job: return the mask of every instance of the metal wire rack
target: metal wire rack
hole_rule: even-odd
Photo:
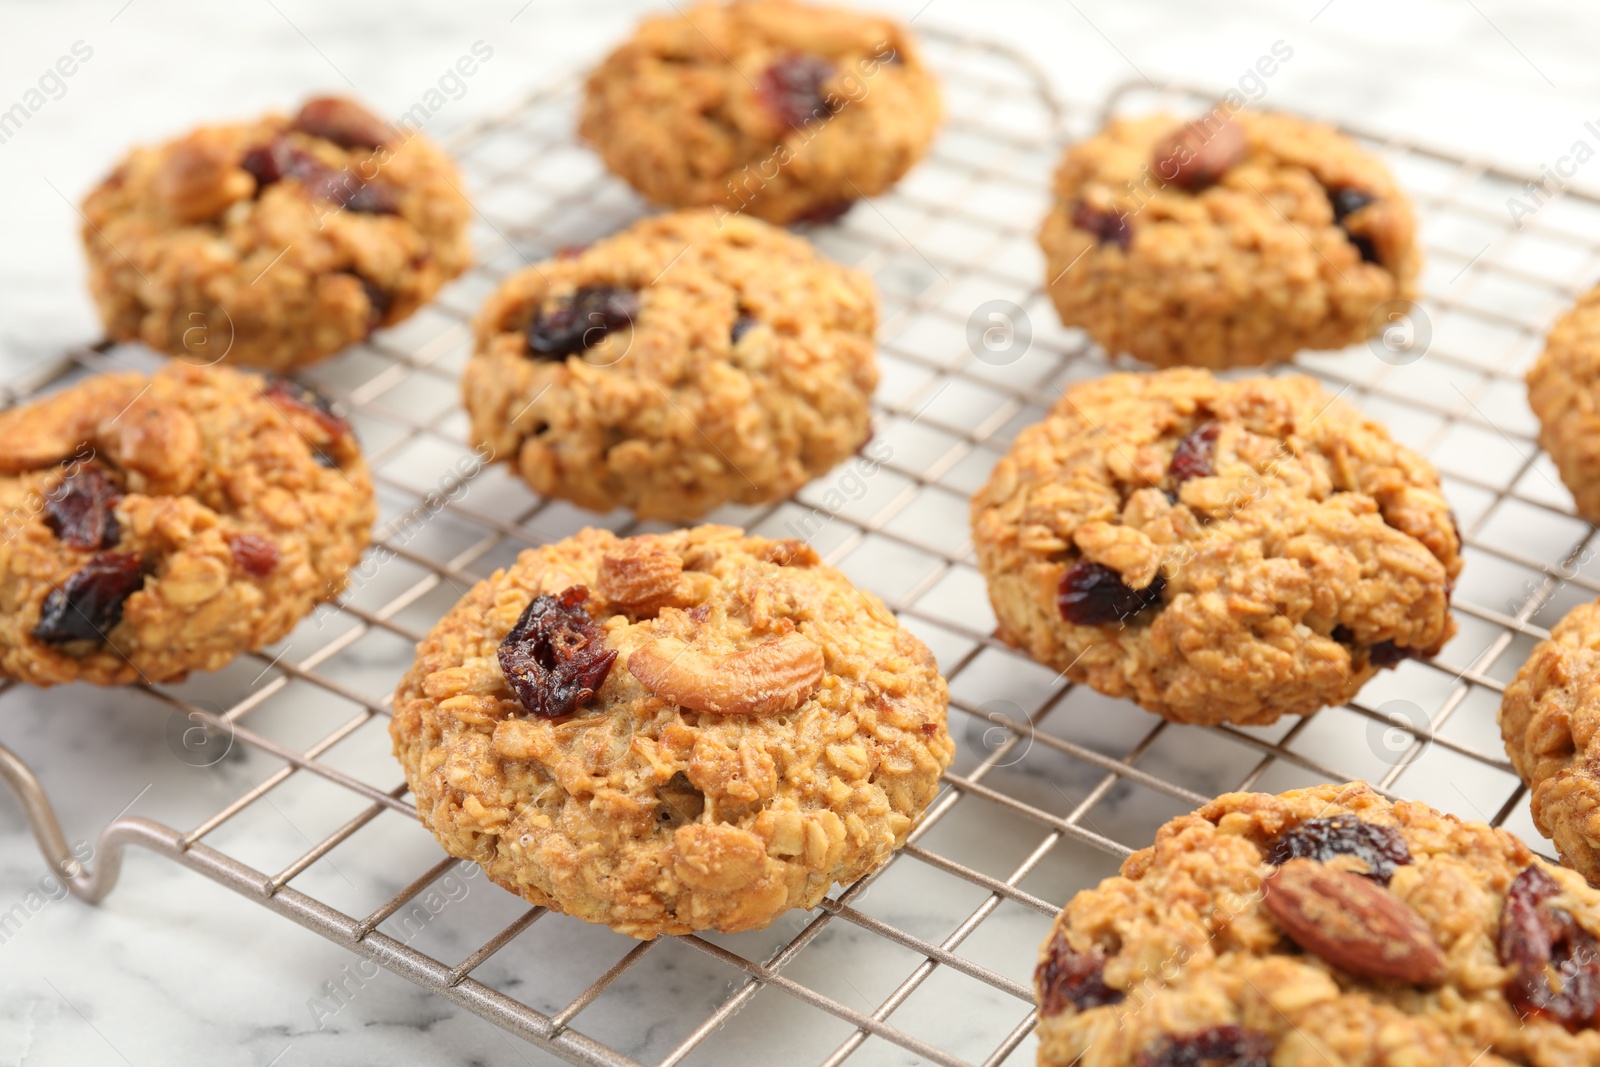
[[[503,472],[472,463],[455,397],[470,313],[502,276],[527,262],[617,229],[645,209],[572,140],[576,84],[541,92],[453,141],[479,204],[480,265],[430,309],[308,375],[347,406],[374,468],[384,512],[374,546],[341,603],[321,609],[287,640],[208,678],[132,693],[179,719],[175,754],[241,786],[233,800],[186,831],[128,814],[104,828],[93,872],[71,858],[38,777],[2,748],[0,773],[18,793],[44,852],[83,900],[98,901],[113,887],[128,844],[163,855],[528,1040],[534,1054],[605,1067],[744,1062],[1002,1064],[1032,1063],[1030,970],[1051,916],[1074,891],[1100,880],[1168,818],[1229,789],[1274,789],[1359,778],[1466,816],[1506,824],[1537,843],[1493,723],[1501,688],[1552,618],[1600,591],[1590,537],[1537,446],[1518,377],[1552,318],[1600,268],[1600,201],[1570,193],[1519,227],[1504,207],[1525,178],[1398,139],[1354,133],[1389,160],[1417,201],[1430,257],[1412,343],[1303,356],[1297,361],[1439,464],[1468,546],[1454,606],[1461,632],[1433,663],[1409,662],[1369,684],[1358,702],[1266,728],[1180,728],[1074,685],[999,644],[967,540],[966,501],[1018,428],[1038,418],[1063,385],[1111,366],[1077,331],[1062,330],[1041,291],[1042,262],[1032,240],[1060,145],[1113,112],[1197,108],[1205,94],[1125,86],[1100,109],[1057,103],[1040,74],[1005,48],[930,31],[924,38],[947,91],[950,119],[930,158],[892,193],[808,234],[829,255],[872,272],[883,300],[878,464],[845,466],[786,503],[713,516],[778,536],[804,535],[857,581],[882,595],[935,651],[951,684],[958,760],[914,837],[886,869],[761,932],[632,941],[500,894],[439,892],[472,879],[421,831],[387,748],[387,694],[421,635],[469,585],[526,548],[598,522],[624,533],[644,528],[619,515],[597,518],[533,496]],[[75,354],[9,391],[12,403],[80,374],[150,357],[105,345]],[[266,831],[262,807],[294,813],[295,835]]]

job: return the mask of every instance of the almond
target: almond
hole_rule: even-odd
[[[1151,166],[1160,179],[1191,192],[1197,192],[1218,182],[1227,171],[1244,159],[1248,152],[1248,144],[1242,128],[1234,121],[1209,115],[1203,119],[1186,124],[1156,143]]]
[[[318,97],[307,101],[295,117],[293,127],[301,132],[331,141],[345,149],[376,148],[383,146],[393,136],[393,127],[356,102],[340,97]]]
[[[1444,980],[1445,956],[1422,917],[1392,892],[1359,875],[1327,867],[1309,859],[1294,859],[1282,865],[1264,881],[1264,906],[1294,942],[1331,965],[1363,979],[1433,986]]]

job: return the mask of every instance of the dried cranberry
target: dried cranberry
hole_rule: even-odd
[[[331,401],[311,387],[286,377],[270,375],[267,387],[262,394],[277,407],[285,407],[309,415],[331,436],[337,438],[350,433],[349,423],[335,413]]]
[[[1059,931],[1052,939],[1047,956],[1036,968],[1035,981],[1041,1000],[1040,1014],[1047,1017],[1063,1012],[1069,1004],[1080,1011],[1121,1002],[1125,996],[1123,992],[1107,985],[1102,978],[1107,955],[1096,947],[1085,953],[1075,952]]]
[[[396,196],[390,185],[376,180],[364,181],[348,170],[336,170],[302,148],[281,137],[267,144],[253,147],[244,154],[240,166],[256,178],[259,189],[284,179],[299,180],[313,197],[332,201],[353,212],[374,214],[397,214],[399,209]]]
[[[1071,219],[1072,225],[1093,235],[1101,246],[1111,243],[1126,251],[1131,247],[1132,229],[1126,213],[1106,211],[1095,208],[1080,200],[1074,205]]]
[[[1159,603],[1166,583],[1164,578],[1158,574],[1145,589],[1135,590],[1124,584],[1119,573],[1099,563],[1081,560],[1063,575],[1058,588],[1058,606],[1064,620],[1079,625],[1105,625],[1116,622],[1127,623],[1144,610]]]
[[[1380,668],[1391,668],[1413,655],[1413,650],[1395,645],[1394,641],[1387,640],[1368,646],[1368,657],[1371,664]]]
[[[1583,929],[1570,913],[1549,902],[1561,891],[1554,880],[1534,863],[1512,880],[1501,912],[1498,948],[1500,962],[1511,971],[1505,990],[1507,998],[1522,1015],[1550,1015],[1571,1031],[1594,1024],[1600,1008],[1600,941]]]
[[[1397,829],[1367,822],[1347,813],[1327,817],[1308,819],[1279,837],[1266,856],[1267,863],[1277,866],[1299,857],[1325,863],[1337,855],[1352,855],[1365,862],[1368,870],[1364,876],[1380,884],[1388,885],[1397,866],[1412,864],[1412,858],[1404,839]]]
[[[1334,220],[1337,225],[1342,225],[1348,216],[1357,212],[1374,202],[1373,196],[1353,187],[1341,187],[1327,190],[1327,195],[1333,211]]]
[[[241,570],[254,577],[261,578],[270,574],[275,568],[279,559],[279,550],[275,542],[265,536],[251,532],[232,534],[227,539],[234,560]]]
[[[829,99],[823,88],[834,73],[834,65],[823,57],[805,54],[794,54],[782,58],[770,65],[760,76],[758,88],[762,101],[785,126],[797,129],[809,120],[825,118],[836,110],[836,101]]]
[[[844,216],[854,206],[855,201],[851,199],[827,201],[813,205],[793,218],[793,223],[822,224],[832,222]]]
[[[747,332],[759,323],[755,318],[747,314],[741,313],[736,319],[732,326],[730,333],[730,340],[732,344],[737,344]]]
[[[280,180],[284,175],[284,169],[288,165],[287,144],[280,139],[267,144],[255,146],[247,150],[241,160],[240,166],[256,179],[259,190]]]
[[[59,539],[72,547],[95,551],[116,544],[121,533],[113,510],[124,494],[119,486],[99,466],[83,465],[72,470],[45,498],[46,523]]]
[[[1275,1044],[1270,1036],[1256,1031],[1246,1030],[1236,1025],[1220,1025],[1185,1033],[1166,1035],[1149,1048],[1141,1051],[1136,1061],[1137,1067],[1269,1067]]]
[[[1174,490],[1184,482],[1192,478],[1213,476],[1214,472],[1215,444],[1220,431],[1220,424],[1213,421],[1203,424],[1188,434],[1180,441],[1167,467],[1167,476]]]
[[[572,586],[557,596],[542,595],[533,599],[498,648],[498,659],[505,676],[525,710],[545,718],[560,718],[570,715],[581,705],[589,701],[606,678],[618,652],[605,648],[604,637],[583,606],[589,595],[585,586]]]
[[[392,294],[360,275],[356,275],[369,302],[367,326],[369,334],[381,325],[392,307]]]
[[[579,353],[599,343],[611,332],[630,326],[639,309],[638,295],[632,290],[608,286],[588,286],[579,288],[570,296],[548,309],[540,308],[528,327],[528,344],[534,354],[548,358],[562,358]]]
[[[1335,224],[1345,231],[1347,239],[1358,251],[1363,261],[1381,265],[1375,245],[1369,235],[1352,233],[1346,223],[1348,217],[1375,202],[1375,197],[1351,186],[1327,190],[1334,217]]]
[[[59,643],[80,640],[99,640],[121,620],[125,600],[143,585],[145,576],[136,553],[110,552],[99,554],[70,576],[64,585],[52,590],[45,599],[33,636],[44,643]]]

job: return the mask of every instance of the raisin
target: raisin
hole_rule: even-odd
[[[1327,194],[1332,207],[1335,224],[1342,225],[1348,216],[1357,212],[1374,202],[1373,196],[1353,187],[1342,187],[1328,190]]]
[[[258,578],[267,577],[275,568],[279,559],[279,550],[275,542],[265,536],[250,532],[231,534],[227,539],[234,561],[244,573]]]
[[[282,179],[288,160],[288,148],[285,142],[280,139],[266,144],[250,147],[245,153],[240,162],[240,167],[250,173],[257,181],[258,191]]]
[[[1561,890],[1555,881],[1534,863],[1522,871],[1509,886],[1502,911],[1497,945],[1500,962],[1511,971],[1504,993],[1521,1015],[1545,1015],[1555,1019],[1572,1032],[1593,1024],[1600,1009],[1600,941],[1583,929],[1570,913],[1549,902]]]
[[[1352,233],[1346,223],[1347,218],[1375,202],[1375,197],[1363,191],[1352,187],[1342,187],[1328,190],[1327,194],[1332,208],[1335,224],[1345,231],[1347,238],[1360,254],[1363,261],[1381,265],[1375,245],[1369,235]]]
[[[336,439],[351,432],[348,422],[336,414],[330,401],[314,389],[292,379],[270,374],[267,387],[263,391],[263,395],[276,406],[289,409],[310,415],[322,429]]]
[[[855,200],[846,199],[834,201],[826,201],[813,205],[793,218],[793,223],[822,224],[832,222],[844,216],[855,204]]]
[[[1269,1067],[1275,1044],[1269,1035],[1232,1025],[1219,1025],[1185,1033],[1166,1035],[1153,1045],[1141,1051],[1136,1061],[1137,1067]]]
[[[632,290],[608,286],[579,287],[575,292],[549,309],[541,308],[534,317],[527,331],[529,349],[535,354],[547,358],[564,358],[581,352],[599,343],[611,332],[631,325],[639,310],[638,295]]]
[[[758,324],[757,320],[751,316],[741,312],[733,323],[730,333],[730,340],[732,344],[737,344],[748,331]]]
[[[577,707],[589,701],[607,676],[618,652],[605,647],[604,638],[584,607],[589,591],[583,586],[571,586],[557,596],[541,595],[532,600],[499,647],[498,659],[504,674],[524,709],[543,718],[560,718],[573,714]]]
[[[838,108],[823,88],[834,73],[834,65],[823,57],[796,53],[775,61],[760,76],[758,91],[763,102],[780,122],[791,129],[803,126],[807,120],[828,117]]]
[[[1064,573],[1059,585],[1058,596],[1059,610],[1066,621],[1079,625],[1105,625],[1115,622],[1127,623],[1144,610],[1159,603],[1166,583],[1164,578],[1158,575],[1143,590],[1135,590],[1124,584],[1119,573],[1099,563],[1081,560]]]
[[[1069,1004],[1080,1011],[1121,1002],[1126,994],[1105,984],[1102,973],[1107,959],[1104,951],[1097,947],[1086,953],[1075,952],[1059,931],[1052,940],[1047,956],[1037,967],[1035,977],[1041,1000],[1040,1014],[1046,1017],[1062,1013]]]
[[[136,553],[109,552],[99,554],[70,576],[64,585],[52,590],[45,599],[33,636],[44,643],[60,643],[78,640],[103,640],[105,633],[115,627],[121,619],[125,600],[143,585],[145,576]]]
[[[1131,247],[1132,229],[1126,213],[1106,211],[1095,208],[1080,200],[1074,206],[1071,219],[1072,225],[1093,235],[1101,246],[1111,243],[1126,251]]]
[[[75,548],[90,550],[106,548],[116,544],[120,536],[119,526],[113,510],[124,494],[119,486],[98,466],[83,465],[72,470],[45,498],[45,522],[61,541]]]
[[[1388,885],[1397,866],[1412,864],[1412,858],[1404,839],[1397,829],[1366,822],[1350,813],[1326,817],[1309,819],[1281,835],[1268,852],[1265,860],[1275,866],[1299,857],[1325,863],[1337,855],[1352,855],[1365,862],[1369,871],[1364,876],[1382,885]]]
[[[1167,467],[1167,476],[1174,490],[1184,482],[1192,478],[1213,476],[1214,470],[1215,444],[1220,431],[1220,423],[1212,421],[1203,424],[1184,437],[1179,443]]]

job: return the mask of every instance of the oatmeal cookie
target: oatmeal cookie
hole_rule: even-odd
[[[533,902],[641,938],[703,930],[737,931],[765,927],[787,909],[813,907],[834,883],[851,883],[885,863],[934,796],[954,748],[946,729],[947,692],[930,652],[871,595],[856,589],[801,542],[747,537],[735,527],[706,526],[625,539],[594,529],[523,554],[515,565],[478,584],[427,636],[395,696],[391,734],[422,819],[450,854],[481,864],[493,881]]]
[[[775,0],[741,0],[729,4],[703,3],[645,20],[634,35],[590,74],[579,131],[601,155],[608,168],[654,203],[677,207],[716,205],[782,224],[836,218],[857,199],[883,193],[923,156],[942,117],[939,93],[908,32],[890,20],[848,10]]]
[[[1562,481],[1574,497],[1577,513],[1592,523],[1600,523],[1600,307],[1600,286],[1585,293],[1549,332],[1544,350],[1527,373],[1528,403],[1540,421],[1539,441],[1557,466]]]
[[[316,603],[336,596],[367,541],[376,510],[369,475],[350,428],[316,394],[286,379],[267,379],[229,369],[172,363],[152,376],[123,372],[89,378],[33,403],[0,412],[0,510],[6,525],[0,543],[0,674],[37,685],[82,681],[105,685],[180,681],[192,670],[216,670],[244,650],[256,650],[285,636]]]
[[[1563,860],[1593,882],[1600,883],[1600,602],[1575,607],[1556,625],[1548,639],[1537,644],[1504,694],[1499,719],[1508,758],[1529,788],[1533,820],[1541,832],[1553,840]]]
[[[1301,376],[1220,381],[1202,369],[1174,369],[1150,374],[1115,374],[1071,387],[1044,420],[1023,430],[972,502],[974,543],[1003,639],[1073,679],[1179,722],[1261,724],[1349,700],[1379,668],[1435,654],[1455,630],[1448,603],[1461,562],[1459,534],[1432,467],[1373,422]]]
[[[475,438],[494,458],[511,463],[534,490],[599,512],[625,506],[644,518],[690,520],[728,501],[750,504],[781,499],[851,455],[870,435],[869,401],[878,379],[874,353],[877,297],[867,277],[821,258],[805,241],[759,221],[698,210],[650,218],[575,255],[542,263],[510,276],[490,298],[476,320],[476,349],[464,373],[463,391]]]
[[[1512,1064],[1563,1067],[1600,1063],[1600,1033],[1595,1028],[1600,988],[1600,894],[1572,871],[1546,864],[1507,831],[1445,815],[1419,803],[1385,801],[1364,784],[1321,786],[1282,794],[1230,793],[1160,828],[1154,846],[1129,856],[1120,874],[1076,895],[1058,917],[1035,972],[1040,1067],[1173,1067],[1228,1064],[1237,1067],[1508,1067]]]
[[[136,148],[87,196],[82,209],[91,288],[107,333],[201,365],[223,360],[283,370],[315,362],[411,315],[469,264],[468,207],[454,163],[419,133],[392,126],[347,99],[316,97],[291,118],[271,113],[251,123],[202,127],[164,145]]]
[[[1421,260],[1411,205],[1385,166],[1332,128],[1285,115],[1238,113],[1227,119],[1220,109],[1187,126],[1167,115],[1114,121],[1096,135],[1068,149],[1055,178],[1055,201],[1038,238],[1046,255],[1049,292],[1065,325],[1082,327],[1110,354],[1126,352],[1156,366],[1193,365],[1216,368],[1284,361],[1301,349],[1334,349],[1362,341],[1388,324],[1385,312],[1414,299]]]

